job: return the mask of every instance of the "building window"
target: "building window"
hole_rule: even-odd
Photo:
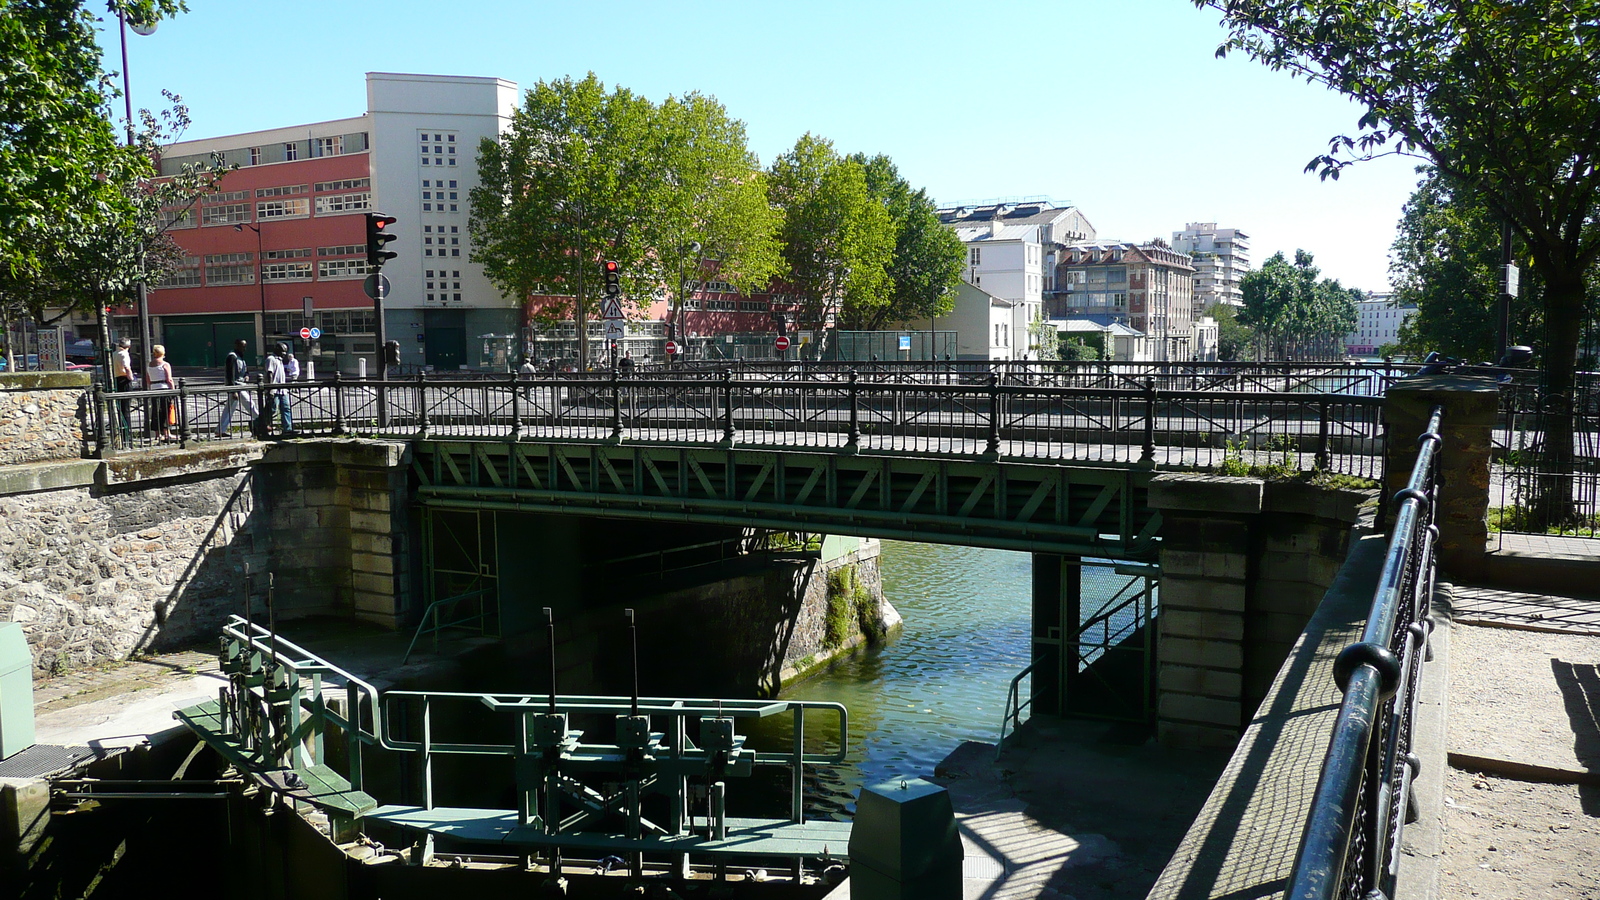
[[[161,226],[163,230],[194,228],[197,224],[193,206],[179,208],[169,208],[161,210]]]
[[[359,178],[315,183],[315,192],[362,190],[370,187],[370,178]]]
[[[205,280],[208,285],[246,285],[255,283],[255,270],[253,265],[221,265],[215,266],[208,264],[205,268]]]
[[[254,194],[258,198],[284,196],[290,196],[307,193],[307,185],[300,184],[257,189]],[[243,199],[241,191],[239,199]]]
[[[318,255],[324,257],[358,255],[364,255],[366,251],[364,245],[338,245],[340,246],[319,247],[317,250]]]
[[[284,144],[285,156],[285,161],[294,161],[298,159],[298,143],[290,142]]]
[[[157,287],[164,288],[197,287],[201,285],[201,261],[197,258],[185,256],[179,267],[170,272]]]
[[[316,197],[316,211],[319,216],[334,213],[362,211],[371,209],[371,196],[370,192],[322,196]]]
[[[335,137],[317,138],[312,142],[312,155],[316,157],[339,155],[343,154],[342,143],[342,136],[333,136]]]
[[[981,264],[981,248],[977,247],[971,247],[969,253],[970,265],[977,266]]]
[[[310,281],[312,277],[312,266],[311,263],[262,263],[262,277],[265,282],[303,281]]]
[[[261,149],[258,147],[253,147],[248,150],[249,165],[252,166],[260,165],[262,161]]]
[[[308,248],[301,248],[297,249],[291,249],[264,251],[262,255],[263,259],[270,260],[308,258],[312,255],[312,251]]]
[[[258,202],[256,212],[258,220],[307,217],[310,213],[310,200],[302,199],[281,200]]]
[[[249,222],[250,218],[249,206],[245,203],[237,203],[218,206],[203,206],[202,225],[209,226],[226,225]]]
[[[324,279],[362,278],[366,276],[368,267],[365,259],[335,259],[331,260],[318,260],[318,277]]]

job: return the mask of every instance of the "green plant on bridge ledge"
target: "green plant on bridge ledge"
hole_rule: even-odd
[[[1238,477],[1246,476],[1277,480],[1283,480],[1300,477],[1301,473],[1297,464],[1297,448],[1294,438],[1288,435],[1275,435],[1269,438],[1261,449],[1254,454],[1258,459],[1265,453],[1265,461],[1251,461],[1246,459],[1246,453],[1249,449],[1249,439],[1242,435],[1225,439],[1223,458],[1217,469],[1220,474]]]

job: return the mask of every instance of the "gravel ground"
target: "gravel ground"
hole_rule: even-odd
[[[1444,851],[1440,860],[1439,891],[1440,898],[1485,898],[1489,900],[1600,899],[1600,786],[1531,783],[1451,769],[1445,785]]]

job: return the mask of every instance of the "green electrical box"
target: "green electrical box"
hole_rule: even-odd
[[[944,788],[918,778],[899,778],[862,788],[849,843],[851,896],[857,900],[959,900],[962,896],[962,873],[963,851],[948,792]]]
[[[17,623],[0,623],[0,760],[9,757],[35,744],[35,735],[32,683],[32,656],[21,625]]]

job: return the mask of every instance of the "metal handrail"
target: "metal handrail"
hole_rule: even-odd
[[[438,620],[439,610],[447,604],[455,604],[472,597],[490,594],[491,588],[481,588],[477,590],[433,601],[424,612],[422,618],[402,660],[402,665],[406,664],[418,641],[422,635],[431,631],[434,636],[434,651],[437,652],[439,633],[446,628],[457,627],[477,619],[480,625],[486,614],[480,605],[478,614],[441,625]],[[432,620],[431,628],[429,622],[430,616]]]
[[[1008,727],[1014,733],[1022,724],[1022,712],[1033,704],[1040,695],[1030,690],[1028,698],[1024,701],[1020,699],[1020,683],[1022,679],[1031,675],[1037,665],[1053,657],[1053,651],[1047,651],[1019,672],[1011,681],[1008,689],[999,736],[997,741],[995,758],[998,761],[1005,745]]]
[[[1438,458],[1443,407],[1434,407],[1407,486],[1395,496],[1397,510],[1385,559],[1361,640],[1344,648],[1334,665],[1334,677],[1344,692],[1286,897],[1304,900],[1350,896],[1392,896],[1404,811],[1419,764],[1411,750],[1410,739],[1422,663],[1426,657],[1431,624],[1426,615],[1434,587]]]

